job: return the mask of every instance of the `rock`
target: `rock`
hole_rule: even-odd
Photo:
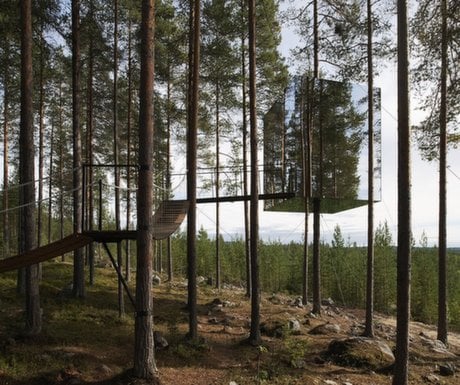
[[[301,330],[301,327],[300,322],[296,319],[290,319],[288,322],[288,327],[291,332],[299,334]]]
[[[298,297],[296,298],[292,301],[291,306],[302,308],[304,307],[302,297]]]
[[[197,285],[199,285],[205,283],[206,283],[206,278],[205,278],[202,276],[198,276],[197,278],[196,276],[196,281]]]
[[[324,384],[331,385],[338,385],[337,382],[330,380],[324,380],[324,382],[323,380]]]
[[[341,332],[341,328],[338,324],[324,323],[326,324],[322,324],[315,327],[309,331],[309,334],[316,335],[320,335],[337,334]]]
[[[330,298],[326,298],[328,299],[323,299],[321,302],[322,305],[325,306],[331,306],[331,307],[335,305],[334,301]]]
[[[333,361],[340,365],[356,367],[366,367],[373,370],[385,368],[393,364],[395,359],[393,353],[387,344],[380,340],[361,337],[353,337],[348,339],[338,340],[334,340],[330,343],[326,355]]]
[[[447,349],[445,344],[441,341],[439,340],[435,340],[421,336],[420,338],[421,340],[422,345],[429,347],[433,349],[441,349],[445,350]]]
[[[152,274],[152,284],[155,286],[157,286],[161,284],[161,277],[157,274],[153,273],[155,274]]]
[[[439,373],[443,376],[452,376],[455,374],[456,370],[456,369],[454,365],[450,363],[445,363],[447,364],[441,365],[439,367]]]
[[[239,385],[234,381],[230,381],[229,384],[230,385]]]
[[[100,374],[104,375],[105,376],[109,376],[113,374],[112,368],[111,370],[107,365],[103,364],[96,368],[96,371]]]
[[[353,385],[350,381],[346,381],[341,384],[343,385]]]
[[[422,378],[424,381],[433,384],[440,384],[440,380],[439,377],[433,374],[429,374],[431,375],[423,376]]]
[[[271,303],[276,304],[283,304],[283,302],[281,298],[277,295],[274,292],[268,299]]]
[[[169,343],[168,342],[159,331],[154,331],[154,345],[156,350],[163,350],[169,347]]]
[[[282,322],[274,320],[268,320],[268,321],[261,323],[260,328],[261,333],[267,335],[265,336],[281,338],[285,335],[285,326]]]

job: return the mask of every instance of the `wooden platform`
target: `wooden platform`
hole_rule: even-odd
[[[93,242],[108,243],[119,242],[123,240],[137,240],[137,230],[112,231],[85,231],[80,234],[73,234],[44,246],[31,250],[19,255],[0,260],[0,273],[21,268],[48,260],[78,249],[87,245]],[[188,209],[188,201],[184,200],[171,200],[162,202],[153,217],[153,239],[159,240],[166,238],[176,231],[184,219]]]

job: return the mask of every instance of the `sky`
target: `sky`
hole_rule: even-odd
[[[382,98],[382,200],[374,205],[374,218],[375,227],[386,222],[392,232],[394,245],[397,241],[397,89],[396,62],[386,67],[374,82],[375,87],[381,87]],[[414,145],[411,154],[412,232],[416,245],[420,245],[422,234],[426,235],[430,247],[438,244],[438,163],[423,161]],[[350,244],[367,245],[367,205],[358,208],[335,214],[321,214],[321,240],[330,243],[335,226],[338,225],[346,242]],[[284,213],[263,211],[263,202],[261,202],[259,212],[259,237],[266,241],[278,241],[284,243],[292,241],[303,242],[304,213]],[[460,150],[450,149],[448,156],[447,189],[447,247],[460,247],[460,204],[457,203],[460,196]],[[243,203],[222,203],[221,208],[221,233],[225,239],[235,239],[244,235],[243,210]],[[197,209],[198,219],[198,228],[203,227],[212,238],[215,232],[215,204],[200,204]],[[291,48],[297,44],[297,38],[293,31],[285,27],[282,32],[282,53],[287,57]],[[411,98],[411,124],[415,124],[423,118],[421,111],[417,110],[415,98]],[[312,216],[310,216],[310,224],[309,239],[312,240]]]

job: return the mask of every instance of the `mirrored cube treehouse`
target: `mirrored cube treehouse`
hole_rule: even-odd
[[[294,198],[265,200],[265,210],[301,212],[305,210],[305,193],[309,198],[321,198],[321,213],[333,213],[368,204],[368,154],[369,144],[367,87],[362,85],[319,79],[310,79],[301,76],[293,78],[285,92],[283,100],[276,102],[264,116],[264,194],[294,193]],[[381,200],[381,134],[380,89],[374,89],[373,95],[374,101],[374,139],[373,143],[374,165],[374,201]]]

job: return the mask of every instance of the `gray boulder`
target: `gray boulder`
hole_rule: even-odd
[[[326,353],[327,357],[336,363],[343,366],[360,367],[365,367],[374,370],[384,369],[394,364],[395,358],[393,353],[388,345],[384,341],[362,337],[353,337],[345,339],[331,341],[331,342]]]

